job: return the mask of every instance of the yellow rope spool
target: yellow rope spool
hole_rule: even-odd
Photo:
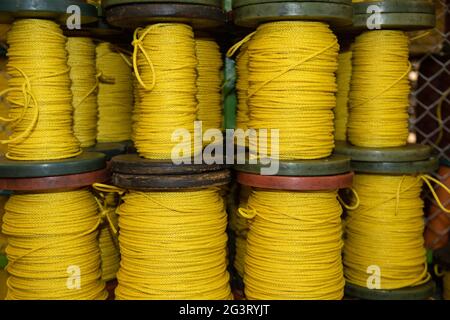
[[[346,141],[347,132],[348,110],[348,97],[350,89],[350,84],[352,72],[352,51],[348,50],[340,53],[338,57],[338,69],[336,78],[338,90],[336,96],[336,107],[334,111],[335,115],[335,139],[337,140]]]
[[[9,262],[7,268],[9,274],[7,299],[33,300],[38,299],[105,299],[107,295],[101,280],[100,259],[97,238],[100,219],[97,205],[92,194],[86,189],[50,193],[16,194],[12,195],[6,204],[3,222],[3,231],[8,237],[8,246],[6,250]]]
[[[232,299],[229,283],[229,276],[226,270],[226,247],[227,237],[225,232],[227,220],[223,199],[220,197],[218,188],[205,189],[179,192],[154,192],[148,193],[133,191],[123,197],[123,204],[118,208],[120,233],[119,239],[122,258],[121,267],[117,275],[119,284],[116,290],[116,298],[121,299]]]
[[[230,215],[229,220],[229,224],[230,228],[235,234],[235,253],[234,266],[241,278],[244,278],[244,272],[245,262],[247,235],[249,226],[248,225],[248,220],[242,217],[238,212],[238,210],[234,210]],[[247,205],[248,198],[251,191],[251,187],[241,186],[239,203],[239,207],[245,208]]]
[[[195,51],[198,62],[197,69],[197,96],[198,105],[197,120],[202,121],[203,132],[209,129],[222,129],[222,95],[221,90],[223,77],[222,72],[223,64],[219,46],[212,38],[202,37],[195,37]]]
[[[96,75],[96,64],[95,60],[96,54],[96,47],[92,39],[83,37],[68,37],[66,46],[68,54],[68,64],[71,69],[70,73],[72,96],[73,94],[72,103],[74,111],[73,116],[73,123],[74,133],[80,143],[81,147],[90,147],[95,145],[97,132],[97,91],[98,81]]]
[[[96,51],[97,57],[96,61],[97,67],[97,71],[100,75],[100,79],[97,99],[98,107],[97,142],[117,142],[126,141],[131,139],[133,98],[133,83],[131,69],[120,53],[114,49],[110,43],[103,42],[97,45]]]
[[[120,257],[119,244],[117,236],[118,221],[118,217],[115,212],[117,207],[117,201],[114,193],[110,192],[111,193],[100,193],[100,200],[98,200],[99,204],[103,210],[102,214],[107,219],[100,225],[99,236],[99,244],[101,260],[101,264],[102,280],[107,282],[116,278],[116,274],[120,265]]]
[[[408,118],[409,94],[410,90],[408,76],[410,69],[408,46],[408,38],[403,31],[374,30],[362,34],[357,37],[353,46],[353,65],[351,87],[349,98],[350,104],[350,113],[348,121],[348,137],[350,142],[355,145],[365,147],[390,147],[406,145],[408,134]]]
[[[257,129],[279,129],[280,142],[279,147],[280,159],[315,159],[329,156],[334,148],[333,125],[333,110],[336,104],[336,85],[335,72],[337,68],[337,59],[339,47],[336,37],[325,23],[300,21],[283,21],[266,23],[259,26],[249,45],[249,83],[247,103],[250,111],[250,120],[247,126]],[[270,142],[266,147],[259,145],[259,151],[270,156]]]
[[[195,45],[194,36],[191,26],[175,23],[161,23],[149,26],[144,29],[137,29],[135,33],[133,62],[136,76],[139,82],[139,115],[135,124],[134,142],[140,156],[151,159],[169,159],[173,158],[171,153],[174,146],[179,144],[179,141],[172,141],[172,135],[175,129],[185,129],[194,137],[194,122],[197,116],[197,90],[196,86],[197,74],[197,59],[195,53]],[[186,140],[184,145],[193,155],[194,144]],[[186,158],[186,155],[179,155],[180,158]]]
[[[360,199],[360,204],[357,209],[348,211],[348,216],[346,220],[346,237],[344,251],[345,277],[350,283],[366,287],[369,276],[368,268],[374,266],[380,270],[380,289],[394,289],[423,284],[429,280],[430,276],[427,271],[426,254],[422,235],[424,227],[423,212],[423,202],[420,197],[422,182],[421,177],[407,176],[392,176],[357,174],[354,179],[354,187]]]
[[[67,64],[66,39],[58,25],[51,21],[36,19],[26,19],[15,21],[8,35],[9,48],[8,53],[9,58],[7,70],[11,78],[9,82],[9,88],[0,95],[7,95],[7,100],[11,104],[10,113],[10,118],[1,120],[11,123],[13,132],[10,138],[2,143],[8,143],[8,149],[7,158],[15,160],[53,160],[73,157],[81,153],[80,145],[73,133],[72,124],[72,97],[70,86],[69,68]]]
[[[251,218],[247,244],[247,254],[245,258],[245,294],[248,299],[341,299],[343,295],[344,281],[341,258],[342,234],[340,217],[342,210],[337,198],[337,191],[311,192],[300,192],[254,189],[250,195],[247,208],[239,211],[246,217]]]
[[[249,59],[248,52],[248,47],[249,41],[241,46],[240,51],[236,59],[236,67],[237,75],[236,86],[238,102],[237,108],[236,123],[236,127],[244,130],[248,130],[249,115],[249,111],[247,103],[248,85],[248,63]]]

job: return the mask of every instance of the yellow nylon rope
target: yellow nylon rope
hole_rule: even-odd
[[[319,192],[298,192],[254,189],[250,196],[247,209],[240,209],[241,214],[249,218],[254,218],[250,222],[247,244],[247,254],[245,258],[245,295],[249,299],[341,299],[343,295],[344,282],[341,258],[342,238],[342,230],[340,217],[342,210],[337,198],[337,191]]]
[[[97,45],[96,51],[97,57],[96,61],[97,71],[100,75],[100,80],[97,100],[98,105],[97,142],[119,142],[131,139],[133,98],[133,83],[131,69],[120,53],[113,49],[111,44],[105,42]]]
[[[222,95],[221,90],[223,77],[222,74],[222,70],[223,64],[219,46],[212,38],[202,37],[195,37],[195,51],[198,62],[197,69],[197,95],[198,107],[197,120],[202,121],[202,125],[203,131],[211,128],[216,129],[222,129]]]
[[[107,219],[100,225],[99,236],[99,244],[101,259],[102,280],[106,282],[115,279],[120,265],[120,254],[117,234],[118,224],[118,217],[116,213],[117,203],[115,193],[111,192],[97,192],[97,201],[102,210],[102,215]]]
[[[339,54],[338,59],[338,69],[336,78],[338,90],[336,96],[336,107],[334,111],[335,115],[335,139],[337,140],[346,141],[347,139],[348,104],[348,97],[350,88],[350,84],[352,73],[352,51],[348,50],[343,52]]]
[[[368,277],[367,268],[373,265],[379,267],[381,272],[381,289],[394,289],[419,285],[431,279],[427,272],[426,255],[422,234],[424,228],[423,211],[423,202],[420,196],[422,184],[422,177],[406,176],[392,176],[359,174],[355,176],[353,185],[360,199],[360,206],[354,210],[349,210],[346,220],[346,237],[344,251],[345,277],[351,283],[366,287]]]
[[[175,23],[161,23],[148,26],[144,29],[138,28],[135,33],[133,43],[134,47],[133,62],[135,72],[139,85],[139,115],[134,126],[134,142],[139,154],[143,157],[151,159],[171,159],[171,153],[173,148],[179,141],[172,142],[172,134],[175,129],[186,129],[194,137],[194,122],[197,116],[196,82],[197,76],[197,59],[195,53],[195,45],[194,36],[191,26]],[[194,144],[189,141],[185,141],[185,147],[193,152]],[[183,159],[187,156],[179,156]]]
[[[83,37],[68,37],[66,46],[68,53],[68,64],[71,68],[70,73],[72,96],[73,94],[72,103],[74,111],[73,116],[73,123],[74,133],[80,143],[81,147],[90,147],[95,145],[97,132],[97,88],[98,84],[95,59],[96,56],[95,45],[92,39]]]
[[[100,259],[97,238],[100,219],[97,205],[92,194],[86,189],[79,190],[49,193],[22,194],[12,195],[6,205],[4,218],[3,231],[8,237],[8,246],[6,250],[9,262],[7,268],[9,274],[7,299],[33,300],[38,299],[105,299],[107,295],[101,280]],[[79,288],[71,286],[69,267],[78,267],[81,282]]]
[[[227,220],[223,199],[219,196],[219,188],[206,189],[178,192],[154,192],[148,193],[133,191],[123,197],[124,202],[118,209],[120,233],[119,239],[122,258],[121,267],[117,275],[119,284],[116,290],[116,298],[122,299],[232,299],[229,283],[229,276],[226,270],[226,248],[227,236],[225,232]]]
[[[9,119],[1,118],[0,119],[12,124],[13,133],[9,139],[1,142],[8,143],[8,149],[7,158],[15,160],[51,160],[69,158],[81,154],[80,145],[73,133],[72,126],[72,98],[70,86],[69,68],[67,64],[66,39],[58,25],[54,22],[37,19],[16,20],[9,33],[7,41],[9,46],[7,71],[11,78],[9,82],[9,89],[4,90],[0,95],[7,95],[7,99],[11,105]]]
[[[406,145],[408,134],[408,117],[409,95],[410,89],[408,79],[408,74],[410,70],[410,65],[408,59],[408,38],[403,31],[374,30],[362,34],[357,37],[353,46],[353,65],[350,96],[350,113],[348,121],[348,139],[354,145],[366,147],[389,147]]]
[[[229,224],[230,228],[235,234],[235,253],[234,266],[239,275],[243,278],[244,276],[245,259],[248,228],[249,228],[247,219],[242,217],[238,212],[238,210],[233,210],[229,218]],[[251,191],[251,187],[241,186],[239,203],[239,207],[246,208],[249,195]]]
[[[266,23],[259,26],[248,47],[249,55],[249,83],[247,103],[250,111],[249,127],[257,129],[280,129],[280,159],[315,159],[329,156],[334,148],[333,125],[333,109],[336,103],[336,85],[335,72],[337,68],[337,59],[339,47],[335,36],[326,24],[318,22],[282,21]],[[259,145],[260,150],[270,155],[270,143],[266,147]]]
[[[247,103],[248,85],[248,62],[249,58],[248,53],[248,47],[249,41],[241,46],[240,51],[236,59],[236,67],[237,75],[236,86],[238,102],[237,109],[236,123],[236,127],[244,130],[248,130],[249,115],[249,111]]]

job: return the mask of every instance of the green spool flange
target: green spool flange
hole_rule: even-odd
[[[220,8],[222,7],[222,1],[220,0],[103,0],[102,3],[102,7],[104,8],[108,8],[113,6],[120,5],[136,3],[159,3],[180,4],[194,4],[212,6]]]
[[[433,172],[437,170],[439,164],[437,158],[429,158],[429,159],[420,161],[402,162],[373,162],[355,161],[351,161],[351,167],[355,172],[360,173],[385,174],[394,175],[413,175],[423,173],[429,173]]]
[[[422,0],[386,0],[384,1],[379,1],[356,3],[353,4],[353,29],[361,31],[369,30],[368,23],[376,22],[380,29],[398,29],[408,31],[433,28],[436,22],[434,5],[428,1]]]
[[[265,2],[265,1],[238,7],[235,4],[234,15],[234,23],[240,26],[254,28],[262,23],[286,20],[300,20],[323,21],[329,23],[334,26],[342,26],[351,25],[352,21],[352,6],[346,1],[319,1],[310,0],[306,1],[284,1],[280,2],[276,1]]]
[[[436,265],[437,264],[446,270],[450,270],[450,243],[445,247],[434,250],[432,254],[433,256],[433,261]]]
[[[450,167],[450,161],[449,159],[441,158],[440,160],[440,164],[445,166]]]
[[[96,145],[92,147],[86,148],[86,151],[90,152],[94,152],[101,153],[105,155],[107,161],[111,160],[111,158],[118,155],[125,154],[127,150],[127,145],[124,143],[97,143]]]
[[[414,287],[410,287],[399,289],[390,290],[376,289],[370,289],[349,283],[347,280],[346,284],[345,289],[345,294],[352,297],[368,300],[424,300],[429,298],[433,296],[436,287],[435,282],[431,280],[424,284]]]
[[[279,160],[279,168],[277,176],[325,176],[336,175],[348,172],[351,170],[350,163],[350,158],[342,155],[333,155],[327,158],[315,160],[294,160],[290,161],[284,160]],[[235,165],[234,169],[241,172],[260,174],[262,168],[267,168],[271,165],[261,164],[249,164],[247,159],[245,164],[239,165]]]
[[[376,148],[358,147],[342,141],[337,141],[335,145],[335,153],[350,157],[353,161],[376,162],[408,162],[425,160],[429,158],[432,150],[430,146],[418,144],[409,144],[400,147]]]
[[[79,174],[99,170],[105,168],[105,155],[100,153],[87,152],[75,157],[62,160],[30,161],[17,161],[6,159],[4,156],[0,158],[0,178],[31,178],[57,176]]]
[[[83,24],[92,23],[98,20],[96,6],[85,3],[80,0],[60,0],[56,1],[52,0],[42,0],[38,1],[34,0],[2,0],[0,3],[0,24],[11,24],[16,19],[46,19],[53,20],[62,25],[66,25],[68,17],[74,13],[67,13],[68,8],[73,5],[77,6],[81,11],[81,23]]]

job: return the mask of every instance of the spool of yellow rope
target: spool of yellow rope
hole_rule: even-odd
[[[250,196],[247,209],[240,209],[241,214],[249,218],[254,218],[250,222],[247,244],[247,254],[245,258],[245,291],[247,299],[341,299],[343,295],[344,282],[341,258],[342,238],[342,233],[340,217],[342,210],[337,198],[337,191],[321,192],[298,192],[254,189]]]
[[[234,211],[230,214],[229,223],[230,228],[235,234],[235,249],[234,266],[239,275],[243,278],[244,276],[244,272],[246,249],[247,235],[249,226],[248,225],[248,220],[240,215],[237,210],[232,210]],[[247,205],[248,198],[251,191],[251,187],[241,186],[239,203],[239,207],[245,208]]]
[[[186,129],[194,137],[194,122],[197,116],[197,90],[196,86],[197,72],[197,59],[195,53],[195,43],[192,28],[187,25],[175,23],[161,23],[149,26],[144,29],[138,28],[135,33],[133,62],[136,76],[139,82],[139,115],[135,124],[134,141],[139,154],[143,157],[151,159],[169,159],[173,158],[171,153],[174,146],[179,144],[179,141],[172,141],[172,134],[177,129]],[[193,155],[194,145],[191,141],[185,141],[184,147]],[[186,155],[179,155],[180,158],[186,158]]]
[[[120,256],[119,245],[117,235],[118,221],[118,217],[116,213],[117,202],[115,197],[115,193],[109,192],[111,193],[100,193],[100,201],[104,204],[100,203],[103,210],[103,214],[106,218],[104,222],[100,225],[99,236],[99,244],[101,259],[102,280],[107,282],[116,278],[116,274],[120,265]]]
[[[236,65],[237,77],[236,84],[237,96],[238,100],[236,122],[237,120],[236,127],[245,130],[249,129],[248,128],[249,116],[249,111],[247,103],[248,87],[248,63],[249,59],[248,52],[248,47],[249,41],[241,46],[240,51],[236,59]]]
[[[9,274],[7,299],[31,300],[40,299],[105,299],[107,295],[101,280],[100,259],[97,238],[100,219],[97,204],[88,189],[62,192],[48,193],[22,194],[12,195],[6,205],[4,218],[3,231],[8,237],[8,246],[6,250],[9,262],[7,268]]]
[[[202,37],[195,37],[195,48],[196,56],[198,61],[197,70],[198,75],[197,80],[197,95],[198,107],[197,120],[202,121],[203,132],[210,128],[222,130],[222,95],[221,90],[223,77],[222,74],[222,70],[223,64],[219,46],[212,38]]]
[[[120,232],[119,239],[122,258],[121,267],[117,275],[119,284],[116,290],[116,298],[121,299],[232,299],[229,283],[229,276],[226,270],[226,247],[227,237],[225,232],[227,220],[223,199],[220,197],[218,188],[207,189],[177,192],[154,192],[148,193],[133,191],[123,197],[124,202],[118,209]]]
[[[96,74],[96,64],[95,60],[96,54],[94,42],[90,38],[78,37],[68,37],[66,46],[68,54],[68,64],[71,69],[70,73],[72,96],[73,94],[72,103],[74,111],[73,116],[73,121],[74,133],[80,143],[81,147],[90,147],[95,145],[97,132],[97,92],[98,80]]]
[[[10,112],[10,118],[1,120],[11,123],[13,132],[9,140],[1,141],[8,144],[7,158],[15,160],[53,160],[73,157],[81,153],[80,145],[73,133],[72,126],[72,98],[70,86],[69,68],[67,64],[66,39],[58,25],[54,22],[38,19],[25,19],[15,21],[8,35],[8,60],[7,70],[11,78],[9,82],[9,89],[3,91],[0,95],[7,95],[7,99],[11,105]]]
[[[110,43],[103,42],[97,45],[96,51],[97,55],[96,63],[97,65],[97,71],[100,75],[100,80],[97,100],[98,105],[97,142],[119,142],[131,139],[133,98],[133,83],[131,69],[120,53],[115,50]]]
[[[408,134],[408,117],[409,95],[410,89],[408,79],[408,74],[410,70],[410,65],[408,59],[408,38],[403,31],[374,30],[362,34],[357,37],[353,46],[353,65],[350,96],[350,113],[348,121],[348,137],[350,142],[356,146],[369,147],[389,147],[406,145]]]
[[[350,89],[350,84],[352,72],[352,51],[348,50],[343,52],[339,54],[338,59],[338,69],[336,78],[337,82],[336,107],[334,111],[335,117],[334,124],[335,122],[335,140],[346,141],[347,132],[348,110],[348,97]]]
[[[335,36],[325,23],[300,21],[283,21],[266,23],[259,26],[248,45],[249,63],[249,82],[247,103],[250,111],[250,120],[247,126],[257,129],[280,129],[280,159],[315,159],[329,156],[334,148],[333,127],[333,109],[336,104],[336,85],[335,72],[337,68],[337,59],[339,47]],[[270,140],[266,148],[259,144],[260,151],[270,156]]]
[[[349,210],[346,220],[346,237],[344,251],[345,277],[350,283],[366,287],[368,279],[371,274],[367,270],[371,265],[380,268],[380,289],[394,289],[423,284],[429,280],[430,276],[427,272],[426,253],[422,235],[424,227],[423,212],[423,202],[420,197],[422,182],[421,177],[407,176],[392,176],[359,174],[355,176],[353,185],[360,199],[360,206],[354,210]]]

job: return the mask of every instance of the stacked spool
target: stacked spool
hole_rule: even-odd
[[[66,51],[66,38],[58,24],[65,25],[68,17],[67,8],[71,5],[79,5],[82,15],[82,24],[96,21],[96,8],[79,1],[42,1],[38,3],[27,1],[2,1],[0,8],[0,21],[12,24],[7,41],[9,46],[7,71],[10,77],[9,87],[4,96],[10,107],[9,119],[4,119],[11,125],[12,136],[2,142],[8,144],[8,152],[0,160],[0,189],[12,190],[13,194],[6,203],[2,231],[8,238],[7,254],[8,260],[7,270],[9,274],[7,299],[105,299],[107,295],[101,280],[100,259],[97,237],[99,225],[101,221],[97,204],[88,188],[92,183],[105,181],[110,177],[103,154],[83,152],[73,132],[72,119],[73,114],[70,75]],[[35,42],[28,42],[31,31]]]
[[[107,21],[113,25],[129,29],[137,28],[134,37],[133,66],[137,84],[132,138],[138,154],[117,156],[112,159],[113,183],[123,195],[122,203],[117,211],[119,216],[119,241],[122,258],[118,276],[118,286],[115,292],[117,299],[232,299],[226,262],[226,212],[219,187],[227,184],[230,180],[230,173],[222,164],[174,164],[173,160],[188,160],[202,152],[202,143],[195,145],[184,142],[182,153],[172,152],[178,143],[171,139],[172,133],[179,129],[193,137],[195,120],[203,120],[206,129],[210,126],[220,130],[220,84],[219,72],[221,61],[217,61],[218,46],[209,38],[195,39],[193,29],[203,29],[223,25],[224,17],[219,1],[198,0],[194,1],[114,1],[103,1]],[[210,112],[215,118],[211,119],[205,107],[212,108]],[[209,91],[205,83],[211,78]]]
[[[246,27],[257,27],[256,32],[241,41],[242,47],[237,59],[238,113],[238,127],[244,129],[280,129],[279,140],[279,156],[266,145],[256,151],[257,140],[237,141],[248,146],[248,158],[245,165],[236,165],[238,183],[252,188],[247,204],[239,209],[239,214],[249,220],[244,271],[245,294],[247,299],[342,299],[344,292],[344,282],[341,258],[342,241],[340,216],[342,212],[337,193],[338,189],[351,187],[353,175],[350,171],[349,157],[331,155],[334,144],[333,129],[333,110],[335,106],[336,80],[334,74],[337,68],[338,48],[337,40],[329,28],[329,24],[336,26],[350,24],[352,11],[349,1],[261,1],[243,0],[233,2],[235,24]],[[269,166],[264,162],[268,160],[279,160],[279,171],[264,175]],[[237,48],[233,46],[228,55],[233,55]],[[270,133],[269,143],[277,138]],[[263,133],[257,133],[258,139],[263,137]],[[257,158],[257,164],[250,163]]]
[[[108,167],[112,157],[118,155],[127,153],[131,130],[131,112],[133,105],[130,61],[126,54],[121,52],[118,44],[127,36],[123,30],[108,25],[104,18],[100,0],[96,1],[87,0],[88,4],[95,5],[98,19],[93,22],[85,24],[81,29],[65,29],[64,33],[68,37],[66,47],[68,54],[68,64],[71,69],[70,73],[72,96],[72,103],[74,110],[73,123],[74,133],[84,151],[101,153],[105,155]],[[120,257],[115,229],[113,223],[116,208],[118,204],[115,194],[96,192],[96,197],[105,214],[111,217],[109,222],[106,218],[100,226],[99,235],[99,242],[101,257],[102,280],[106,282],[106,287],[112,299],[116,284],[115,275],[119,267]]]
[[[336,153],[351,157],[352,168],[355,172],[354,189],[360,200],[359,207],[348,211],[345,221],[344,270],[346,281],[346,295],[364,299],[425,299],[433,296],[434,284],[427,270],[426,252],[422,234],[424,229],[423,204],[420,195],[423,182],[430,186],[430,178],[424,174],[437,169],[437,160],[431,157],[431,148],[421,145],[407,144],[408,132],[408,102],[409,88],[408,77],[410,66],[408,59],[408,40],[405,31],[433,28],[435,21],[433,5],[426,1],[385,1],[376,2],[353,1],[353,25],[350,31],[359,33],[352,46],[352,72],[349,96],[349,105],[346,137],[348,142],[337,142]],[[370,5],[377,5],[380,12],[377,20],[373,20],[367,10]],[[377,29],[367,29],[371,23],[378,23]]]

